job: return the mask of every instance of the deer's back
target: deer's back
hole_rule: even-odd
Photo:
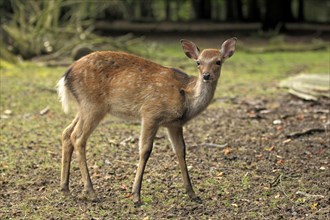
[[[121,52],[103,51],[105,52],[95,52],[84,57],[74,63],[71,68],[70,72],[66,74],[66,79],[69,89],[77,100],[78,104],[101,109],[109,112],[116,116],[128,118],[139,118],[145,115],[149,117],[161,118],[166,121],[170,121],[179,118],[183,115],[185,108],[185,90],[192,79],[187,75],[177,70],[164,67],[155,63],[140,57]]]

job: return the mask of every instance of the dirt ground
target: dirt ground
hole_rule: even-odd
[[[27,219],[34,213],[48,219],[65,219],[69,218],[88,219],[110,219],[114,218],[153,219],[171,218],[180,219],[300,219],[330,219],[329,192],[330,185],[329,162],[329,131],[306,134],[289,137],[293,133],[312,128],[322,128],[329,116],[329,99],[318,102],[305,102],[284,93],[275,98],[263,98],[252,100],[229,99],[214,101],[228,104],[232,107],[222,108],[212,106],[189,124],[184,130],[188,149],[187,161],[195,190],[203,201],[202,205],[190,201],[184,192],[176,158],[166,138],[165,132],[161,130],[156,139],[153,153],[147,166],[142,193],[144,204],[141,208],[134,208],[130,192],[137,161],[138,126],[134,124],[127,126],[116,124],[116,120],[108,117],[102,124],[90,142],[88,146],[98,145],[91,148],[88,154],[90,170],[95,187],[100,199],[99,203],[92,203],[78,198],[81,188],[80,175],[76,160],[74,160],[71,181],[72,196],[64,197],[58,192],[59,170],[49,167],[44,168],[45,158],[39,158],[24,168],[20,167],[13,173],[6,173],[6,180],[1,180],[1,197],[2,219]],[[21,159],[28,160],[36,154],[51,156],[60,163],[60,155],[44,147],[38,148],[38,141],[29,145]],[[23,200],[27,202],[25,209],[18,205]],[[61,150],[58,142],[56,151]],[[18,159],[17,166],[21,163]]]
[[[330,150],[329,99],[322,99],[318,101],[303,101],[281,90],[277,90],[272,94],[246,96],[244,86],[239,84],[235,85],[236,96],[218,96],[205,111],[185,127],[184,132],[187,148],[187,164],[195,191],[202,200],[201,204],[190,201],[185,193],[176,157],[171,148],[164,129],[160,130],[155,140],[154,149],[147,165],[142,188],[142,200],[144,204],[139,208],[134,207],[131,195],[131,188],[138,162],[138,150],[139,124],[106,117],[90,138],[87,149],[88,163],[92,180],[100,201],[96,202],[85,201],[80,195],[82,187],[77,159],[75,155],[72,163],[70,180],[71,194],[65,197],[59,190],[61,151],[60,134],[62,130],[73,118],[73,114],[66,116],[60,110],[55,91],[49,90],[60,74],[49,80],[50,75],[39,74],[32,80],[28,77],[22,82],[9,75],[1,79],[6,92],[2,93],[7,109],[10,101],[14,113],[8,113],[8,118],[2,117],[0,123],[2,136],[0,152],[0,219],[195,219],[330,219]],[[50,103],[50,110],[42,114],[35,110],[44,108],[45,103]],[[23,110],[14,110],[21,105]],[[22,97],[20,101],[15,101],[18,97]]]

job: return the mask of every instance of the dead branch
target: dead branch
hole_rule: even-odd
[[[312,134],[316,132],[325,132],[325,128],[309,128],[311,129],[307,129],[301,132],[294,132],[286,135],[287,138],[297,138],[301,136]]]
[[[270,186],[271,188],[275,187],[280,184],[282,180],[283,174],[282,173],[278,175],[274,181],[270,183]]]
[[[309,198],[313,198],[320,199],[326,198],[322,195],[315,195],[300,191],[298,191],[294,194],[302,196]]]

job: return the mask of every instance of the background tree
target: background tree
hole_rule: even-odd
[[[192,5],[194,10],[195,16],[196,19],[198,20],[202,19],[203,20],[207,19],[211,19],[211,0],[192,0]]]
[[[298,13],[297,20],[301,22],[305,20],[304,13],[304,0],[298,0]]]
[[[226,12],[227,12],[226,16],[226,20],[229,21],[242,21],[243,19],[242,5],[242,1],[240,0],[226,0]]]
[[[247,3],[247,15],[246,20],[252,22],[260,21],[261,16],[260,13],[260,5],[258,4],[258,0],[248,0]]]
[[[282,5],[281,4],[283,11],[284,22],[290,22],[294,21],[294,18],[292,12],[292,0],[282,0]],[[281,2],[281,1],[277,1],[280,2]]]
[[[291,6],[291,0],[276,0],[278,1],[270,0],[265,0],[265,13],[264,18],[262,22],[262,30],[265,31],[276,30],[280,32],[280,31],[284,31],[286,29],[285,24],[288,21],[292,20],[293,16],[292,17]]]
[[[140,15],[140,19],[143,20],[152,20],[150,19],[154,18],[152,4],[152,0],[139,0]]]
[[[165,3],[165,19],[166,21],[170,21],[171,19],[171,2],[173,1],[169,0],[166,0]]]

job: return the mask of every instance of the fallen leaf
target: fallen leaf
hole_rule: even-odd
[[[316,210],[318,205],[318,203],[313,203],[311,206],[312,211],[313,210]]]
[[[280,131],[283,130],[283,126],[276,126],[276,130]]]
[[[230,150],[232,149],[228,147],[223,150],[224,155],[226,155],[226,156],[230,154],[232,150]]]
[[[111,175],[107,175],[103,177],[105,178],[103,179],[107,180],[112,179],[112,176]]]
[[[126,193],[125,196],[125,198],[129,198],[133,196],[132,193]]]
[[[120,188],[123,190],[127,191],[128,190],[128,186],[124,184],[122,184]]]
[[[116,140],[112,139],[109,139],[108,137],[108,143],[113,145],[117,145],[118,144]]]
[[[304,115],[302,114],[298,115],[295,117],[299,120],[304,120]]]
[[[275,148],[275,146],[270,146],[272,147],[265,147],[264,150],[269,151],[273,151]]]

